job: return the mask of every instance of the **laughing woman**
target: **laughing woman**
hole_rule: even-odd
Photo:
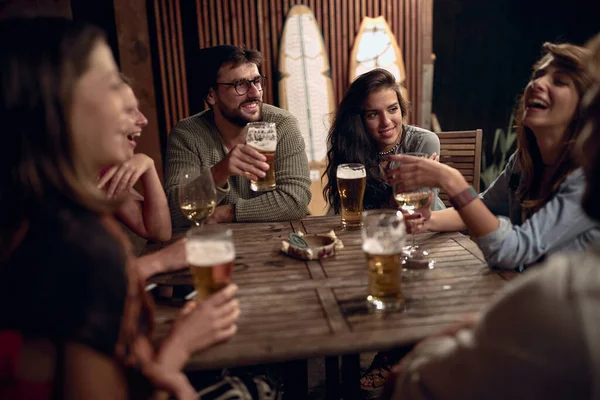
[[[324,174],[328,180],[323,193],[336,214],[340,212],[341,204],[337,186],[336,173],[338,165],[345,163],[361,163],[366,167],[367,181],[364,202],[364,210],[371,209],[397,207],[393,197],[392,189],[383,172],[387,167],[387,156],[411,152],[427,153],[435,158],[440,153],[440,144],[437,135],[432,132],[403,123],[408,113],[408,104],[401,94],[400,87],[391,73],[382,69],[375,69],[360,76],[352,83],[341,102],[338,108],[328,136],[329,150],[327,154],[328,164]],[[433,202],[432,210],[440,210],[445,208],[442,201],[436,195]]]
[[[586,49],[574,45],[545,43],[543,49],[545,54],[534,66],[532,76],[521,99],[517,116],[518,150],[509,160],[505,169],[483,194],[478,196],[458,171],[442,164],[407,156],[392,156],[403,162],[401,167],[388,173],[390,182],[397,182],[409,189],[420,186],[442,187],[449,195],[455,208],[430,213],[423,209],[423,218],[417,222],[417,231],[454,231],[467,229],[482,251],[490,264],[502,268],[520,268],[539,261],[548,254],[564,251],[581,250],[600,241],[600,225],[585,214],[580,205],[585,183],[578,161],[572,153],[572,147],[580,132],[581,98],[590,85],[591,80],[583,65],[586,55]],[[501,209],[506,203],[509,207],[508,216],[496,216],[492,211]]]
[[[138,276],[127,240],[112,216],[119,202],[108,198],[96,187],[98,171],[104,166],[122,163],[133,157],[128,137],[126,89],[103,33],[93,27],[58,18],[10,19],[0,22],[0,112],[3,125],[0,153],[0,269],[0,359],[4,367],[0,369],[0,398],[51,398],[122,399],[142,396],[155,390],[165,390],[180,399],[194,399],[198,396],[182,370],[190,354],[233,336],[239,311],[235,285],[230,285],[195,308],[190,304],[176,320],[160,347],[155,349],[151,340],[152,308]]]

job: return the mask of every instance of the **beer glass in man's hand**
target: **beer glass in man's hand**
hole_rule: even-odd
[[[205,219],[213,214],[216,204],[216,191],[210,168],[205,167],[186,169],[180,174],[179,185],[179,200],[180,208],[186,217],[198,226],[202,225]]]
[[[341,221],[343,229],[356,229],[361,227],[361,214],[363,210],[363,201],[366,185],[366,171],[364,165],[356,163],[351,164],[342,164],[337,167],[336,175],[338,190],[341,202]]]
[[[187,260],[193,279],[194,285],[196,292],[196,300],[201,301],[207,298],[225,287],[231,282],[235,253],[231,230],[222,225],[207,225],[197,228],[193,228],[187,232],[186,253]]]
[[[269,169],[265,173],[265,177],[257,180],[251,180],[251,189],[256,192],[261,192],[274,190],[276,186],[275,171],[275,154],[277,143],[277,137],[276,124],[268,122],[252,122],[247,124],[246,140],[246,144],[254,148],[266,157],[266,161],[269,165]]]
[[[383,209],[366,211],[362,215],[362,247],[367,256],[368,266],[368,289],[367,306],[373,310],[396,310],[402,308],[405,304],[401,289],[402,256],[406,235],[406,229],[402,213],[398,210]]]

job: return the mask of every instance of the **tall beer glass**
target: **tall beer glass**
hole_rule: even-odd
[[[247,124],[246,143],[257,150],[266,157],[266,161],[269,165],[265,178],[259,178],[257,181],[251,180],[251,190],[257,192],[261,192],[273,190],[276,186],[275,173],[275,154],[277,143],[277,137],[276,124],[268,122],[252,122]]]
[[[403,249],[406,237],[406,229],[402,212],[395,210],[383,209],[381,210],[372,210],[364,212],[362,216],[362,247],[367,256],[368,266],[368,291],[367,304],[369,308],[376,311],[395,310],[403,308],[405,303],[401,290],[401,280]]]
[[[341,221],[343,229],[355,229],[361,227],[361,216],[363,208],[363,201],[366,185],[366,173],[364,165],[356,163],[351,164],[342,164],[337,167],[336,175],[338,190],[341,202]]]
[[[197,293],[196,298],[200,302],[226,286],[231,282],[235,253],[231,230],[221,225],[206,225],[201,227],[193,228],[187,232],[186,254],[195,289]]]

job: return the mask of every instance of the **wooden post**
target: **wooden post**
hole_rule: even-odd
[[[139,108],[149,121],[138,141],[137,151],[146,154],[152,158],[155,162],[158,173],[161,178],[163,174],[159,124],[157,119],[156,98],[150,50],[150,40],[147,19],[148,14],[145,0],[114,0],[115,21],[117,30],[121,69],[124,74],[133,79],[133,88],[139,100]]]

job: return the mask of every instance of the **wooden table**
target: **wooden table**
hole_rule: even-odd
[[[346,360],[354,365],[358,362],[357,353],[382,350],[414,343],[465,317],[471,313],[480,311],[510,276],[505,277],[488,267],[479,249],[469,238],[458,233],[430,234],[417,236],[417,241],[429,249],[436,262],[434,269],[404,272],[402,291],[408,300],[408,311],[384,314],[370,314],[365,305],[367,290],[366,258],[361,248],[360,231],[341,231],[339,217],[310,217],[300,221],[265,223],[231,223],[237,255],[234,270],[234,281],[240,286],[239,297],[242,312],[238,324],[238,333],[230,341],[194,355],[187,366],[191,369],[206,369],[307,359],[319,356],[337,356],[351,354]],[[281,242],[292,232],[321,233],[334,230],[345,246],[336,256],[318,261],[307,262],[291,258],[280,253]],[[180,309],[163,305],[157,307],[157,332],[158,338],[166,333],[173,318]],[[191,278],[187,271],[153,277],[152,281],[160,285],[191,284]],[[358,370],[354,367],[346,378],[358,386]],[[146,253],[156,250],[164,244],[151,244],[145,249]],[[328,359],[328,369],[335,371],[332,359]]]

